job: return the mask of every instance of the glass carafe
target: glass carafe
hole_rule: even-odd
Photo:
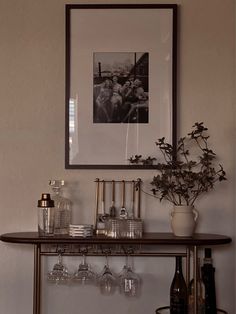
[[[62,188],[65,184],[64,180],[51,180],[50,179],[49,184],[52,188],[53,193],[52,196],[52,200],[53,198],[55,204],[54,227],[54,234],[57,235],[69,234],[69,226],[71,222],[71,214],[72,204],[70,200],[62,196]]]

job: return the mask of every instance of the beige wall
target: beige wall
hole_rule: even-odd
[[[129,172],[106,170],[64,170],[64,92],[65,82],[64,69],[65,65],[64,56],[65,29],[64,24],[64,0],[0,0],[0,187],[0,227],[1,233],[17,231],[37,230],[36,203],[41,193],[48,190],[47,179],[62,178],[74,183],[74,217],[75,221],[92,222],[95,194],[93,181],[97,177],[106,178],[134,178],[139,177],[148,182],[153,175],[151,171]],[[220,186],[213,192],[201,199],[196,205],[201,217],[198,228],[199,232],[223,233],[235,237],[235,148],[235,52],[235,12],[233,0],[179,0],[179,35],[178,80],[178,126],[179,134],[184,135],[195,121],[204,121],[210,131],[212,143],[227,171],[228,182]],[[88,314],[115,313],[133,314],[154,313],[155,307],[168,304],[168,294],[173,268],[173,260],[152,258],[142,259],[137,258],[134,262],[136,271],[143,275],[143,296],[137,300],[126,300],[117,294],[112,298],[100,297],[96,288],[66,287],[49,287],[43,284],[43,314],[58,314],[73,313]],[[32,248],[26,245],[22,246],[0,243],[0,314],[30,314],[32,306]],[[225,308],[231,314],[235,313],[235,244],[227,247],[215,248],[214,255],[219,306]],[[170,231],[168,220],[170,207],[149,197],[143,196],[143,214],[149,231]],[[124,259],[112,259],[111,263],[116,271],[121,269]],[[65,260],[70,268],[75,270],[80,260],[79,258]],[[90,262],[100,269],[105,261],[100,258],[91,258]],[[45,270],[55,262],[53,258],[45,261]]]

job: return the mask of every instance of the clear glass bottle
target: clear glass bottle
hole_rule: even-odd
[[[46,236],[53,235],[54,233],[54,225],[55,213],[54,202],[51,198],[49,193],[43,193],[41,198],[38,202],[38,231],[40,236]]]
[[[198,260],[197,275],[196,281],[197,279],[197,294],[198,314],[205,314],[205,286],[202,280],[201,276],[201,272],[200,257]],[[189,314],[193,314],[194,312],[194,280],[193,278],[190,282],[189,287]]]
[[[64,180],[51,180],[50,179],[49,184],[52,188],[53,193],[52,196],[53,201],[54,199],[55,206],[54,227],[54,234],[57,235],[69,234],[69,226],[71,222],[71,214],[72,204],[70,200],[62,196],[62,188],[65,184]]]

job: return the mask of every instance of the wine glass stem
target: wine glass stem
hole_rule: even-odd
[[[62,254],[60,252],[58,255],[58,264],[62,264]]]
[[[126,266],[127,268],[131,266],[130,263],[130,257],[128,253],[126,256]]]
[[[106,255],[106,266],[109,267],[108,259],[108,255]]]
[[[87,255],[83,254],[82,263],[82,265],[85,265],[86,263],[86,256]]]

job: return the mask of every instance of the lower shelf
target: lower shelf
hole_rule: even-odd
[[[163,306],[165,307],[161,307],[156,310],[156,314],[170,314],[170,307],[168,306]],[[221,313],[228,314],[227,312],[221,309],[217,309],[217,313]]]

